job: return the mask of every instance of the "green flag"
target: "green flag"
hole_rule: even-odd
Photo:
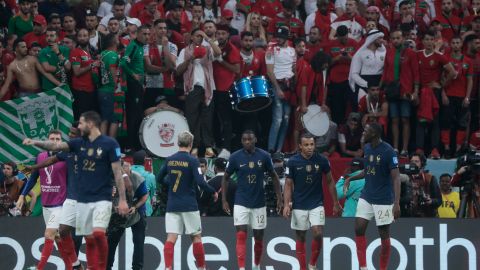
[[[61,131],[63,140],[68,140],[68,135],[69,129],[73,121],[72,102],[72,95],[67,85],[64,85],[42,93],[34,94],[25,97],[4,102],[0,102],[0,161],[5,162],[9,161],[22,162],[26,162],[35,158],[41,151],[39,148],[31,146],[23,146],[22,142],[24,138],[46,139],[50,130],[57,129]]]

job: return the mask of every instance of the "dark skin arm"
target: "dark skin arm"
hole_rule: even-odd
[[[230,176],[226,171],[225,173],[222,180],[221,189],[223,191],[222,194],[222,206],[224,211],[229,215],[231,215],[231,210],[227,200],[227,196],[228,184],[229,184],[228,182],[230,178]]]
[[[282,193],[281,190],[281,186],[278,175],[273,169],[270,173],[270,175],[272,178],[276,195],[277,199],[277,213],[280,215],[283,207]]]

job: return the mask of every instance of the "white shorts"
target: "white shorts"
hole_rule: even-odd
[[[83,203],[77,202],[76,219],[76,235],[89,235],[93,233],[93,228],[107,228],[110,220],[112,209],[112,202],[108,201],[100,201],[96,202],[88,203]]]
[[[358,202],[356,213],[356,217],[359,217],[367,220],[371,220],[375,216],[376,226],[388,225],[392,223],[394,219],[393,212],[393,205],[377,205],[368,203],[365,199],[360,198]]]
[[[323,205],[318,207],[310,210],[306,210],[294,209],[292,211],[291,225],[291,229],[305,231],[310,229],[310,227],[317,226],[321,226],[325,225],[325,211]]]
[[[192,211],[190,212],[167,212],[165,218],[166,233],[176,234],[180,235],[183,234],[185,228],[185,234],[190,235],[199,235],[202,231],[200,215],[200,211]]]
[[[252,229],[258,230],[265,229],[267,225],[266,207],[258,208],[247,208],[243,206],[239,205],[234,205],[234,226],[246,225],[250,225]]]
[[[72,227],[75,227],[76,215],[76,211],[77,201],[75,200],[70,199],[66,199],[63,204],[61,216],[60,220],[60,224],[65,225]]]
[[[58,229],[59,227],[61,216],[62,210],[62,206],[59,206],[55,207],[43,207],[43,215],[47,230],[48,229]]]

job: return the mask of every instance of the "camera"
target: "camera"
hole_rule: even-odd
[[[478,152],[473,150],[462,156],[457,160],[457,172],[461,167],[468,166],[467,170],[468,172],[472,172],[476,174],[480,174],[480,152]]]
[[[399,170],[401,174],[405,174],[410,176],[412,175],[416,175],[420,173],[420,169],[416,164],[412,163],[408,164],[400,164],[399,166]]]

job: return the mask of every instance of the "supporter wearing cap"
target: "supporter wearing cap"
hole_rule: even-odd
[[[342,156],[351,157],[362,157],[363,153],[361,141],[363,130],[361,123],[361,117],[359,113],[353,112],[349,114],[346,124],[339,127],[338,134],[338,140],[340,147],[340,152]]]
[[[44,16],[40,15],[36,15],[33,20],[33,31],[25,35],[23,39],[27,43],[27,47],[30,48],[34,42],[40,45],[42,48],[47,46],[46,38],[46,34],[47,22]]]
[[[131,41],[136,39],[138,29],[142,24],[140,20],[136,18],[130,18],[130,17],[126,19],[126,27],[122,34],[121,35],[121,43],[127,46]]]
[[[283,7],[282,12],[277,15],[269,24],[267,30],[268,35],[267,38],[269,42],[280,27],[286,27],[289,31],[289,35],[288,40],[292,41],[296,38],[305,37],[304,25],[302,21],[297,18],[293,17],[296,8],[293,0],[285,0],[282,5]]]
[[[240,33],[244,31],[246,26],[246,19],[247,15],[249,15],[252,3],[251,1],[247,0],[239,0],[241,1],[233,0],[227,0],[223,6],[222,17],[229,17],[227,10],[232,11],[232,18],[229,23],[235,29]],[[227,15],[224,13],[227,12]]]
[[[336,35],[337,29],[339,26],[343,25],[348,27],[348,32],[349,38],[352,38],[358,41],[360,40],[366,24],[366,20],[358,14],[358,5],[356,0],[347,0],[345,6],[345,13],[336,19],[331,25],[331,29],[329,39],[334,40]]]
[[[33,17],[30,12],[30,7],[31,3],[27,0],[19,0],[19,11],[16,16],[11,17],[8,23],[8,35],[15,35],[19,38],[22,38],[26,34],[33,30]]]
[[[225,25],[227,25],[229,30],[230,36],[236,36],[240,33],[239,32],[236,28],[232,27],[232,22],[234,17],[232,11],[228,9],[224,9],[222,12],[222,15],[219,20],[220,22],[218,23]]]
[[[355,181],[351,181],[346,195],[344,192],[344,183],[345,179],[343,175],[336,183],[336,188],[339,200],[345,198],[345,201],[342,214],[342,217],[355,217],[357,207],[358,199],[365,184],[365,179],[360,179]],[[353,158],[351,162],[349,163],[350,167],[346,171],[345,177],[352,177],[356,176],[361,173],[364,169],[364,162],[363,158]]]

